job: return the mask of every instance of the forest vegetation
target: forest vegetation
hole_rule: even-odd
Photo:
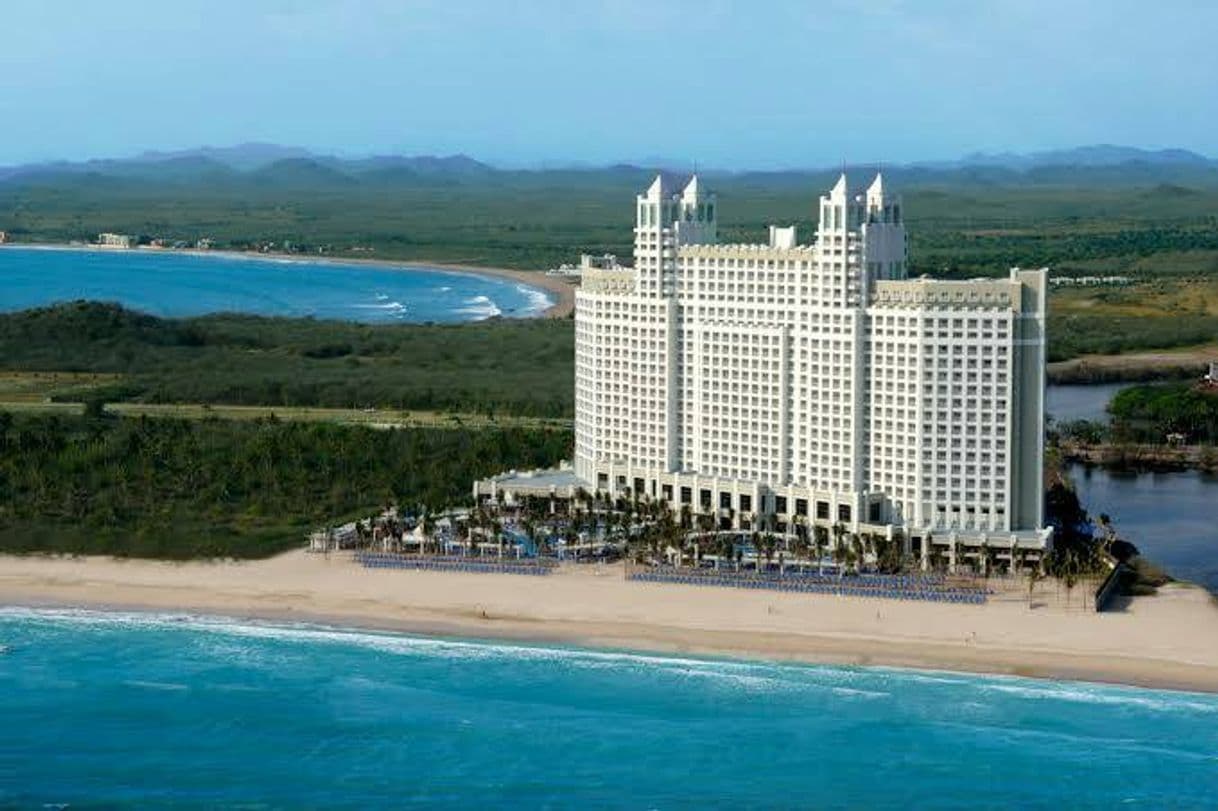
[[[1170,384],[1132,386],[1121,390],[1113,398],[1109,406],[1112,419],[1111,434],[1117,441],[1132,442],[1161,443],[1169,436],[1179,436],[1182,443],[1197,444],[1218,444],[1218,391],[1191,383],[1174,383]]]
[[[79,302],[0,315],[0,370],[14,372],[83,372],[109,375],[84,385],[71,382],[51,398],[72,401],[89,400],[353,408],[379,407],[569,418],[573,411],[573,330],[570,322],[538,319],[455,325],[377,325],[223,314],[189,319],[160,319],[110,304]]]
[[[259,558],[302,545],[308,531],[372,513],[390,503],[411,511],[439,509],[469,500],[473,480],[509,469],[548,466],[570,456],[572,436],[568,430],[489,429],[476,431],[432,429],[383,430],[319,423],[260,421],[137,419],[15,415],[0,410],[0,553],[45,552],[181,559],[201,557]]]

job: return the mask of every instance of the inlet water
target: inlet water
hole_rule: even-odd
[[[926,672],[736,662],[429,639],[309,626],[283,626],[202,618],[1,608],[0,722],[0,806],[210,807],[679,808],[1086,808],[1141,807],[1212,808],[1218,793],[1218,696]]]
[[[1108,404],[1117,393],[1132,384],[1126,383],[1113,383],[1109,384],[1054,384],[1046,387],[1045,411],[1058,424],[1078,420],[1107,422],[1109,418],[1107,411]]]
[[[1196,471],[1150,472],[1123,472],[1071,463],[1066,469],[1082,504],[1094,520],[1102,513],[1108,514],[1121,537],[1133,542],[1146,557],[1162,567],[1174,577],[1201,585],[1218,596],[1218,532],[1215,528],[1214,506],[1218,499],[1218,477]]]
[[[538,315],[554,302],[545,290],[511,280],[412,265],[390,268],[337,262],[238,256],[223,254],[201,255],[176,252],[71,250],[7,247],[0,249],[0,311],[12,311],[81,299],[114,302],[158,316],[180,317],[222,312],[332,319],[372,323],[463,322],[495,317],[526,317]]]

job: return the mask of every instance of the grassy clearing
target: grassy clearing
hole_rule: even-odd
[[[121,381],[122,375],[92,373],[24,371],[10,372],[0,371],[0,402],[13,405],[45,403],[49,401],[77,396],[84,397],[98,389],[115,385]]]
[[[143,417],[200,420],[213,419],[246,421],[263,420],[277,420],[289,422],[326,422],[375,428],[399,428],[484,429],[512,427],[570,429],[572,420],[557,418],[540,418],[505,415],[490,417],[484,414],[370,409],[361,410],[325,408],[219,405],[192,403],[171,404],[118,402],[104,404],[104,413],[114,416],[133,418]],[[37,414],[84,415],[86,408],[85,402],[0,399],[0,410]]]

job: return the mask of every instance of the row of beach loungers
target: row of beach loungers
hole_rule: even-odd
[[[915,600],[970,604],[984,604],[987,599],[987,590],[981,587],[949,586],[942,577],[935,581],[918,576],[875,576],[839,578],[829,576],[799,575],[786,577],[749,575],[741,576],[729,573],[709,574],[660,569],[631,571],[627,579],[643,582],[668,583],[751,589],[761,589],[900,600]]]
[[[703,568],[694,570],[668,567],[656,567],[654,571],[698,577],[713,576],[723,576],[781,581],[798,580],[809,582],[836,583],[842,579],[836,572],[818,572],[814,570],[788,568],[784,573],[774,569],[757,571],[753,570],[735,571],[728,569]],[[943,586],[947,581],[947,576],[940,573],[929,572],[909,574],[866,574],[848,577],[855,581],[862,581],[869,585],[879,585],[897,588],[915,588]]]
[[[480,560],[461,557],[422,557],[384,553],[356,553],[356,560],[367,568],[441,571],[486,573],[499,573],[542,576],[551,574],[556,566],[549,561],[489,560]]]

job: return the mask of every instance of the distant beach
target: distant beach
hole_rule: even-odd
[[[296,620],[428,634],[552,642],[597,647],[834,664],[876,665],[1131,684],[1148,687],[1218,692],[1218,604],[1202,589],[1172,585],[1153,597],[1136,598],[1115,612],[1097,614],[1080,609],[1087,597],[1077,588],[1072,609],[1029,607],[1024,599],[1007,597],[979,607],[627,582],[617,565],[569,567],[550,577],[365,570],[343,555],[326,556],[297,551],[264,561],[179,563],[95,558],[0,557],[0,604],[128,610],[177,611],[278,620]]]
[[[268,253],[249,251],[139,248],[130,250],[107,248],[85,244],[30,244],[12,243],[0,246],[0,250],[30,250],[75,251],[101,255],[171,257],[180,256],[296,263],[312,265],[366,267],[384,270],[419,272],[440,271],[484,278],[510,281],[546,294],[546,304],[532,309],[521,317],[567,318],[573,313],[575,287],[563,279],[547,276],[543,272],[484,267],[424,260],[393,260],[389,259],[302,254]]]
[[[542,318],[565,318],[574,314],[575,286],[560,278],[545,275],[543,271],[530,271],[421,260],[398,260],[371,258],[315,257],[310,255],[230,251],[223,250],[209,251],[186,250],[176,252],[203,255],[225,255],[240,258],[257,258],[262,257],[336,264],[359,264],[395,270],[410,269],[436,269],[469,274],[508,279],[544,289],[553,295],[554,302],[539,314]]]

